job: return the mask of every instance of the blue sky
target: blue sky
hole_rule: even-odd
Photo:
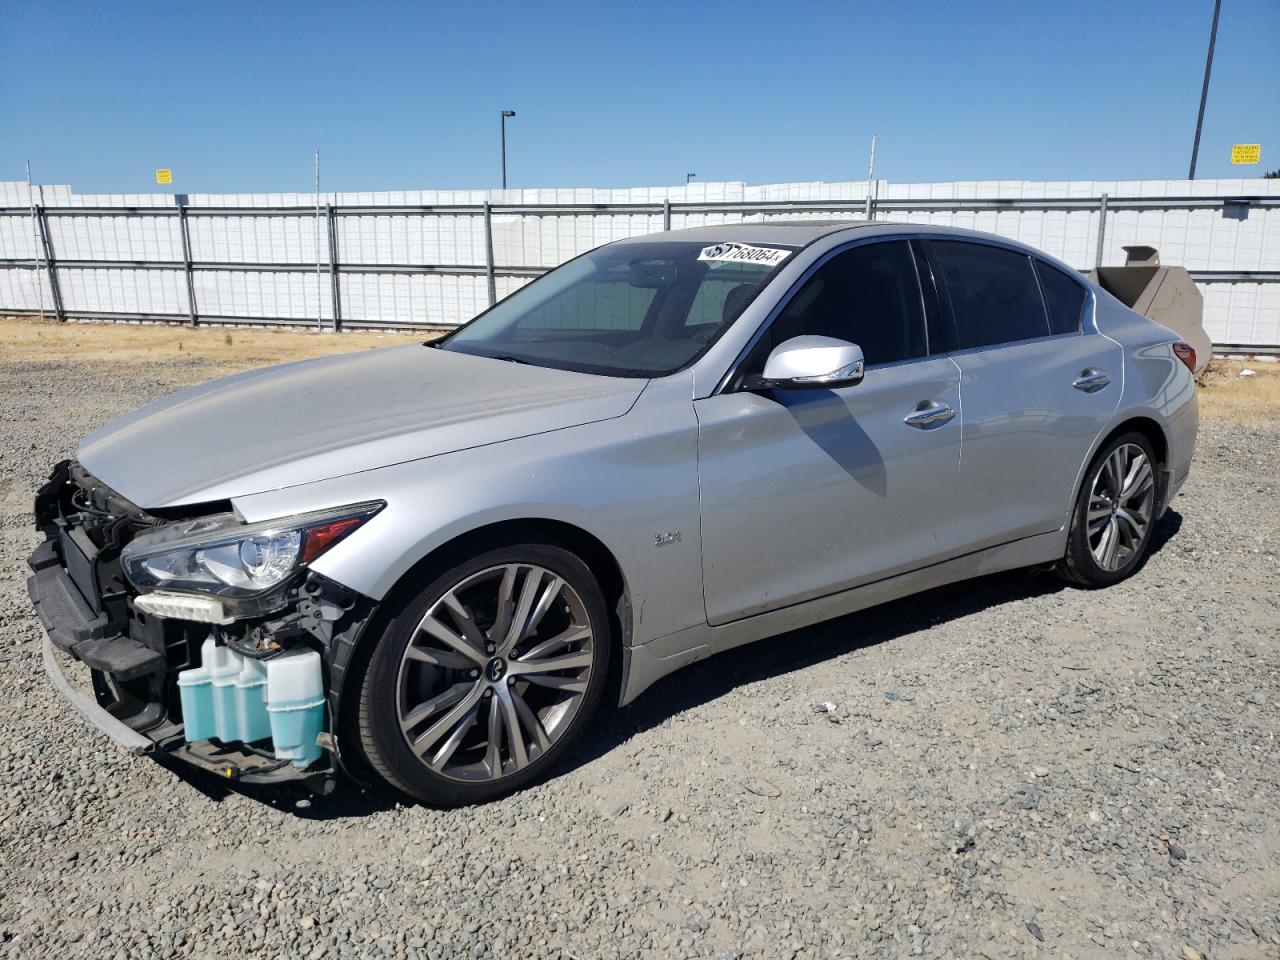
[[[667,2],[380,3],[282,2],[0,2],[0,179],[19,179],[29,158],[37,181],[70,183],[79,193],[152,191],[155,167],[173,167],[175,192],[309,191],[314,149],[321,149],[325,190],[364,190],[497,186],[499,109],[519,111],[508,127],[511,186],[678,184],[690,170],[702,179],[762,182],[864,179],[870,133],[879,133],[877,173],[889,180],[1178,178],[1186,176],[1213,0],[948,3]],[[1280,164],[1280,4],[1274,0],[1225,0],[1198,171],[1201,178],[1259,174]],[[1262,142],[1262,166],[1233,168],[1228,162],[1232,142]]]

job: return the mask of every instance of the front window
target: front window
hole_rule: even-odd
[[[617,376],[652,377],[671,374],[693,362],[740,314],[795,248],[728,243],[708,244],[683,241],[612,244],[571,261],[524,287],[439,343],[442,349],[562,369]]]
[[[926,356],[925,318],[913,256],[906,240],[858,245],[837,255],[821,266],[778,314],[771,331],[773,347],[801,335],[817,335],[853,342],[861,348],[867,365],[882,364]]]

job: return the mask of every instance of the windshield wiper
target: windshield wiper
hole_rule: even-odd
[[[509,355],[498,355],[491,358],[507,362],[524,365],[530,365],[528,361]]]

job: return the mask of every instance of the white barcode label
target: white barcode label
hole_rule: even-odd
[[[741,262],[758,263],[775,267],[794,252],[786,249],[756,246],[733,242],[723,242],[703,248],[699,255],[699,261]]]

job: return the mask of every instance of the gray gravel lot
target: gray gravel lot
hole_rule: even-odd
[[[549,783],[485,808],[441,812],[403,805],[393,793],[346,788],[323,800],[292,792],[246,794],[118,752],[58,702],[41,670],[37,628],[24,590],[32,489],[87,429],[151,397],[210,376],[208,363],[169,361],[108,371],[65,362],[0,363],[0,957],[24,957],[742,957],[1280,957],[1280,710],[1280,422],[1248,426],[1205,420],[1193,478],[1158,531],[1158,550],[1140,575],[1109,592],[1070,591],[1047,576],[1021,572],[971,582],[748,647],[673,676],[597,725],[578,762]]]

